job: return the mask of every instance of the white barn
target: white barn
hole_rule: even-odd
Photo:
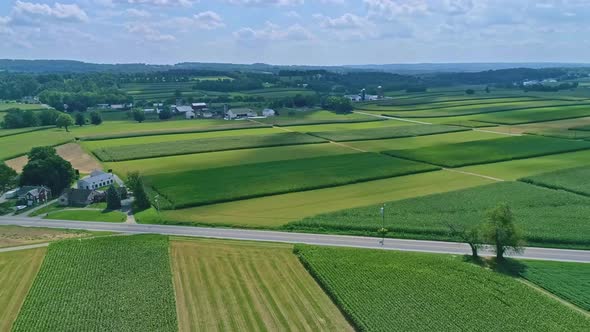
[[[77,181],[78,189],[97,189],[102,187],[111,185],[115,183],[114,176],[112,173],[107,173],[99,170],[95,170],[88,176],[81,179]]]
[[[263,116],[267,117],[271,117],[276,115],[276,112],[272,109],[264,109],[262,112]]]

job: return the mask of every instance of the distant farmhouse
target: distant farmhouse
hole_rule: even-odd
[[[126,104],[98,104],[97,103],[96,108],[101,109],[105,109],[105,110],[109,109],[114,110],[127,110],[133,107],[133,103],[130,103]]]
[[[240,119],[257,116],[257,113],[251,109],[247,108],[236,108],[234,109],[230,109],[226,114],[226,118],[231,120],[236,119]]]
[[[17,190],[16,195],[19,201],[23,202],[26,206],[32,206],[43,203],[47,202],[51,197],[51,190],[44,186],[24,186]]]
[[[262,110],[262,115],[266,117],[272,117],[276,115],[276,112],[272,109],[267,109],[269,108]]]
[[[90,175],[79,180],[77,184],[79,189],[88,189],[92,190],[111,185],[115,183],[115,177],[112,173],[108,173],[98,170],[94,170]]]

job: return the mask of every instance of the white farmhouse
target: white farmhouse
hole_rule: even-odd
[[[111,185],[115,183],[114,176],[112,173],[108,173],[98,170],[94,170],[90,175],[83,178],[78,181],[78,189],[97,189],[102,187]]]
[[[193,110],[191,106],[181,106],[175,105],[173,109],[176,113],[183,113],[192,112]]]
[[[257,113],[252,110],[248,108],[237,108],[235,109],[231,109],[226,113],[227,118],[232,119],[244,118],[253,117],[257,116]]]
[[[188,111],[185,112],[186,119],[195,119],[196,117],[196,115],[194,111],[192,110]]]
[[[276,115],[276,112],[272,109],[264,109],[262,112],[263,116],[267,117],[271,117]]]

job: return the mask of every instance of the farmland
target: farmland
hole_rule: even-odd
[[[386,154],[407,159],[419,161],[447,167],[456,167],[535,157],[587,149],[590,149],[590,142],[570,141],[556,139],[537,136],[525,136],[523,137],[509,137],[487,140],[441,145],[408,150],[397,150],[385,151]]]
[[[68,220],[89,221],[117,222],[122,222],[126,220],[126,215],[118,211],[84,210],[64,210],[60,211],[50,212],[44,219]]]
[[[171,260],[177,299],[179,331],[271,331],[276,330],[321,331],[348,331],[352,330],[342,315],[311,277],[292,253],[292,246],[279,244],[210,240],[190,240],[178,238],[171,241]]]
[[[473,188],[395,201],[386,203],[385,216],[385,226],[390,232],[387,236],[406,238],[417,238],[439,240],[455,240],[449,234],[449,224],[467,227],[472,227],[482,224],[486,219],[486,212],[503,202],[508,202],[513,211],[516,225],[520,227],[529,245],[544,246],[590,248],[590,242],[586,234],[590,233],[590,226],[586,217],[590,212],[590,199],[576,194],[544,188],[520,182],[502,182]],[[377,235],[377,231],[381,228],[380,205],[375,204],[370,206],[348,209],[306,218],[300,221],[291,223],[284,227],[293,230],[322,231],[353,234]]]
[[[369,131],[362,129],[343,131],[311,132],[308,134],[318,137],[324,138],[333,141],[342,142],[364,140],[374,140],[392,138],[399,138],[438,134],[443,133],[456,132],[470,130],[465,128],[441,125],[410,125],[406,126],[401,126],[378,128]]]
[[[26,154],[34,147],[51,145],[54,146],[63,144],[73,140],[73,136],[63,130],[57,129],[48,129],[39,131],[31,132],[10,136],[0,137],[0,144],[2,145],[2,149],[0,149],[0,160],[6,160]]]
[[[42,228],[28,228],[16,226],[4,226],[0,226],[0,248],[17,246],[54,241],[71,238],[87,237],[92,235],[92,232],[71,230],[61,230]]]
[[[308,125],[315,124],[344,123],[368,122],[377,121],[381,121],[385,120],[374,117],[355,113],[345,114],[335,114],[334,112],[323,110],[315,110],[313,111],[283,111],[277,116],[259,120],[259,122],[282,126]]]
[[[31,285],[43,260],[47,248],[29,249],[28,250],[0,253],[0,282],[2,289],[0,292],[0,331],[9,331],[23,303]]]
[[[147,144],[127,145],[94,150],[93,152],[101,161],[119,161],[188,154],[207,152],[242,149],[291,145],[321,143],[326,141],[322,139],[299,133],[290,132],[288,133],[280,133],[268,135],[262,135],[204,138],[192,140],[182,140],[171,142],[164,142]]]
[[[518,272],[520,276],[546,290],[572,303],[585,310],[590,311],[590,264],[571,263],[565,262],[535,261],[521,261],[523,265]]]
[[[165,208],[181,208],[263,196],[330,187],[429,171],[439,169],[434,166],[368,153],[353,154],[253,164],[246,167],[239,166],[173,173],[157,174],[146,177],[146,183],[171,203]]]
[[[321,247],[298,245],[296,251],[303,263],[358,330],[379,331],[395,330],[406,331],[444,330],[497,331],[515,330],[522,331],[585,331],[590,323],[590,318],[510,277],[469,263],[455,256],[358,249]]]
[[[590,196],[590,183],[582,179],[587,179],[590,175],[590,167],[586,166],[575,168],[565,169],[553,172],[541,174],[541,175],[523,178],[521,181],[554,189],[564,190],[583,195]]]
[[[50,330],[142,330],[177,331],[177,323],[167,237],[151,235],[139,235],[127,237],[107,237],[80,241],[70,240],[54,243],[49,246],[45,259],[13,327],[13,331]],[[109,251],[103,250],[108,245]]]
[[[0,103],[0,112],[4,112],[10,109],[17,108],[15,109],[26,110],[40,110],[45,109],[47,108],[42,105],[38,104],[34,104],[14,103]]]

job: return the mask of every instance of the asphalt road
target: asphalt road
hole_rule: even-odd
[[[393,250],[453,254],[469,254],[470,250],[468,244],[448,242],[393,239],[385,239],[384,245],[379,244],[379,238],[352,236],[315,234],[256,230],[181,226],[132,224],[97,222],[88,222],[53,220],[12,216],[10,217],[0,217],[0,225],[16,225],[32,227],[41,227],[79,229],[94,231],[122,232],[135,234],[146,233],[195,237],[261,241],[291,243],[301,243],[319,245]],[[531,247],[526,247],[523,253],[509,256],[517,258],[590,263],[590,251],[580,250],[554,249]],[[493,255],[491,251],[483,250],[481,255]]]

